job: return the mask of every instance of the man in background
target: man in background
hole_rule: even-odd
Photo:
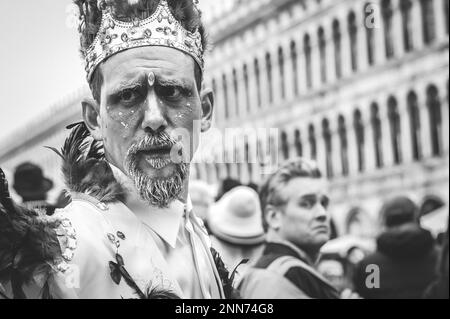
[[[329,202],[327,191],[327,185],[316,165],[303,159],[297,159],[282,166],[263,185],[260,192],[260,197],[263,214],[263,223],[267,232],[267,244],[262,256],[253,268],[246,275],[240,286],[242,297],[249,299],[301,299],[306,298],[329,299],[336,299],[340,297],[337,291],[315,268],[320,249],[330,238],[330,216],[327,210]]]
[[[22,202],[25,207],[29,209],[36,209],[43,210],[48,215],[52,215],[55,210],[55,206],[51,205],[47,202],[47,194],[53,187],[53,182],[49,179],[45,177],[42,170],[39,166],[29,162],[18,165],[14,174],[14,189],[18,195],[22,198]]]

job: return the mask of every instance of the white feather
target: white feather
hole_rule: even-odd
[[[129,5],[131,6],[136,4],[139,3],[139,0],[128,0]]]

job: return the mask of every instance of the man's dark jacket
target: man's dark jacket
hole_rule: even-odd
[[[240,285],[241,296],[246,299],[300,299],[304,298],[325,299],[338,299],[339,295],[336,289],[314,269],[313,265],[303,252],[296,247],[287,243],[275,243],[271,242],[267,244],[262,256],[252,268],[248,271]]]
[[[354,278],[355,289],[363,298],[370,299],[414,299],[421,298],[425,290],[435,277],[437,262],[437,251],[435,247],[435,241],[430,232],[417,226],[405,228],[389,230],[379,236],[377,240],[377,251],[371,255],[367,256],[357,267]],[[376,274],[373,270],[373,265],[378,266],[379,272],[379,287],[372,287],[374,277],[368,277]]]

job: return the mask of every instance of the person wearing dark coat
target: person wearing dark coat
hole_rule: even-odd
[[[449,299],[449,230],[447,227],[447,231],[445,235],[444,242],[441,252],[439,267],[437,271],[438,277],[427,289],[424,295],[424,299]]]
[[[430,232],[420,227],[418,220],[417,207],[411,200],[405,197],[398,197],[387,202],[382,209],[381,215],[384,220],[385,231],[377,239],[377,251],[363,259],[357,267],[355,272],[354,281],[355,289],[360,296],[367,299],[417,299],[422,297],[425,290],[435,278],[435,272],[438,256],[434,238]],[[372,276],[378,276],[375,286],[371,284]],[[374,273],[374,269],[379,270]]]

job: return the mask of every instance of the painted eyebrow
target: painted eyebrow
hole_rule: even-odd
[[[124,80],[112,86],[111,89],[112,94],[122,91],[122,90],[131,88],[145,85],[146,78],[145,75],[141,75],[129,80]]]
[[[156,84],[160,86],[177,86],[185,88],[191,88],[192,85],[186,80],[177,79],[169,78],[164,78],[160,76],[157,76],[156,79]]]

